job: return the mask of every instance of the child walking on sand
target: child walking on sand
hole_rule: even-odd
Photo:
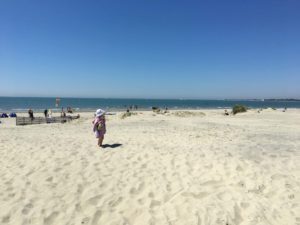
[[[101,109],[98,109],[95,114],[95,118],[93,122],[93,130],[95,134],[96,138],[98,138],[98,146],[101,147],[102,147],[103,139],[104,139],[104,135],[106,132],[105,115],[105,111]]]

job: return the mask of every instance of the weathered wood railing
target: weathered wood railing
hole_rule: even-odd
[[[28,117],[16,117],[16,124],[17,126],[22,125],[30,125],[37,124],[54,123],[64,123],[70,121],[74,119],[78,119],[80,116],[78,115],[76,116],[57,117],[48,118],[42,117],[34,117],[33,119]]]

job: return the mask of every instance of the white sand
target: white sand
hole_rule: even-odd
[[[1,119],[0,130],[0,224],[27,225],[79,225],[83,224],[120,225],[217,225],[244,225],[248,224],[259,225],[263,224],[294,225],[300,224],[300,110],[289,110],[284,113],[280,111],[266,110],[259,114],[254,111],[234,116],[223,116],[221,110],[202,110],[206,115],[198,115],[187,117],[179,117],[175,115],[155,115],[151,112],[146,112],[121,120],[118,116],[107,116],[107,133],[104,144],[123,144],[118,147],[101,149],[97,147],[91,124],[93,113],[83,113],[81,119],[65,124],[48,124],[16,127],[14,119]]]

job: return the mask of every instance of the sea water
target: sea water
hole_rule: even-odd
[[[42,111],[45,109],[50,109],[60,111],[62,108],[71,107],[77,111],[93,111],[98,108],[109,110],[124,110],[131,107],[134,108],[136,107],[141,110],[151,109],[151,107],[156,107],[172,109],[215,109],[219,108],[226,109],[238,104],[244,105],[250,108],[265,108],[269,107],[274,108],[300,108],[300,101],[296,101],[252,100],[199,100],[177,99],[125,99],[93,98],[60,98],[59,105],[57,106],[55,97],[51,98],[49,97],[45,98],[37,97],[0,97],[0,112],[22,112],[26,111],[30,108],[36,111]]]

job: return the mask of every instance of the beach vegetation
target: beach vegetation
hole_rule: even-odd
[[[201,112],[197,112],[183,111],[177,111],[172,114],[178,117],[193,117],[198,116],[202,117],[205,116],[205,113]]]
[[[133,115],[137,115],[137,113],[133,112],[129,112],[131,111],[123,113],[122,113],[120,117],[122,119],[124,119]]]
[[[160,113],[161,111],[162,110],[158,107],[152,107],[152,111],[155,113]]]
[[[234,107],[233,105],[232,112],[234,115],[238,113],[246,112],[247,111],[247,107],[242,105],[235,105]]]

